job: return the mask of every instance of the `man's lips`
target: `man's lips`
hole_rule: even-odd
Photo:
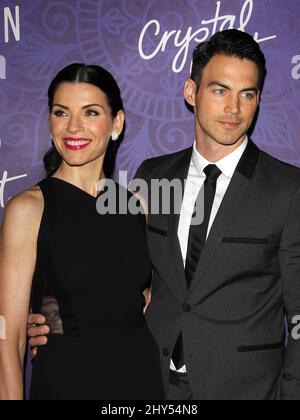
[[[223,127],[230,129],[234,129],[238,127],[241,123],[239,122],[234,122],[222,121],[218,121],[222,126],[223,124]]]
[[[80,138],[64,138],[63,140],[65,145],[67,149],[75,151],[84,149],[86,147],[90,144],[91,140],[90,139]]]

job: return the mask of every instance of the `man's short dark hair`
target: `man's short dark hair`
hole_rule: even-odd
[[[202,72],[205,67],[214,56],[218,54],[222,54],[242,59],[247,59],[255,63],[259,70],[259,83],[258,88],[261,89],[263,85],[266,74],[266,59],[258,44],[250,34],[235,29],[225,30],[226,31],[216,33],[209,41],[199,44],[195,49],[193,55],[193,62],[191,78],[197,85],[199,89],[202,77]]]

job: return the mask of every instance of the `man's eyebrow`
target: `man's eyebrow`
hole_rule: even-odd
[[[230,90],[232,89],[228,86],[224,84],[217,81],[213,81],[208,84],[207,87],[218,86],[228,90]],[[253,87],[246,88],[241,91],[241,92],[245,92],[254,91],[256,94],[257,92],[258,94],[259,90],[256,86],[251,86]]]
[[[208,87],[217,86],[230,90],[230,87],[224,84],[217,81],[213,81],[211,82],[206,86]]]
[[[253,87],[247,88],[242,90],[241,92],[245,92],[254,91],[256,93],[260,92],[259,91],[259,89],[255,86],[251,86]]]

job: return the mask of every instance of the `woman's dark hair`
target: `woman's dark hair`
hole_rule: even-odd
[[[232,29],[218,32],[208,41],[200,44],[195,48],[193,55],[193,62],[191,78],[196,84],[199,89],[200,86],[203,69],[216,54],[224,54],[228,56],[236,57],[242,59],[247,59],[253,62],[257,65],[259,72],[258,88],[261,89],[263,85],[266,74],[266,62],[265,57],[258,44],[250,34],[235,29]]]
[[[111,110],[112,117],[115,118],[120,110],[124,110],[120,89],[114,77],[106,70],[100,66],[80,64],[75,63],[68,66],[60,71],[51,83],[48,92],[48,101],[50,113],[52,111],[53,103],[55,92],[62,83],[87,83],[97,87],[106,95],[109,106]],[[112,177],[114,170],[116,154],[121,142],[122,136],[119,141],[114,142],[110,139],[105,157],[103,170],[107,178]],[[53,144],[52,148],[44,155],[44,166],[48,177],[52,176],[59,168],[62,162],[62,158]]]

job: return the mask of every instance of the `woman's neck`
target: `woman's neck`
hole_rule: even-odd
[[[100,180],[105,178],[103,171],[103,166],[98,164],[96,165],[91,164],[82,166],[73,167],[63,162],[63,163],[56,173],[53,176],[61,179],[71,183],[84,190],[89,194],[96,196],[98,193],[98,184]]]

